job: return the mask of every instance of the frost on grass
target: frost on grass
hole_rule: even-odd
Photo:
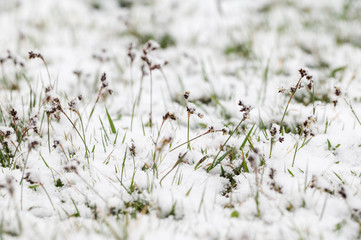
[[[301,1],[185,1],[166,0],[148,1],[58,1],[52,0],[20,1],[0,1],[0,98],[0,238],[41,239],[339,239],[361,239],[361,190],[359,185],[361,173],[360,71],[361,57],[360,43],[361,5],[358,1],[337,0]]]

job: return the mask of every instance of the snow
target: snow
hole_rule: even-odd
[[[7,239],[302,239],[360,239],[361,203],[360,172],[361,137],[359,117],[361,113],[360,82],[361,46],[359,42],[361,25],[361,4],[357,1],[338,0],[300,1],[263,0],[259,1],[215,0],[206,1],[177,0],[107,0],[42,0],[34,1],[0,1],[0,190],[0,237]],[[314,77],[312,91],[307,90],[308,80],[302,79],[303,88],[299,88],[290,102],[282,126],[281,120],[290,96],[290,88],[297,84],[301,67]],[[167,112],[175,115],[175,119],[163,118]],[[282,127],[289,130],[282,134]]]

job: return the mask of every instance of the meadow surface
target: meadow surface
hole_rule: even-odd
[[[284,239],[361,239],[361,70],[361,2],[357,0],[256,0],[215,0],[203,1],[181,0],[42,0],[34,1],[18,0],[8,1],[2,0],[0,7],[0,239]]]

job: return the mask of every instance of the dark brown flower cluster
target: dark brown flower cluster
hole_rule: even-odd
[[[45,90],[45,97],[43,101],[44,102],[48,103],[48,104],[45,109],[45,113],[46,112],[48,117],[50,117],[52,115],[57,119],[59,120],[60,118],[60,113],[63,112],[63,107],[62,109],[61,103],[59,99],[53,92],[51,87],[46,87]]]
[[[13,120],[14,121],[20,120],[19,119],[17,115],[17,112],[13,107],[10,111],[10,114]]]
[[[94,53],[92,56],[92,58],[100,62],[101,63],[108,62],[110,61],[110,57],[107,54],[107,50],[103,48],[99,53]]]
[[[0,63],[1,65],[5,63],[7,61],[12,61],[14,65],[14,66],[18,66],[23,67],[25,66],[22,60],[21,60],[10,52],[11,51],[7,50],[7,55],[2,57],[0,57]]]
[[[27,129],[31,129],[35,132],[34,133],[38,134],[39,133],[38,126],[38,115],[36,115],[32,116],[29,120],[29,121]]]
[[[309,75],[306,70],[302,69],[299,69],[298,71],[301,76],[299,80],[295,86],[291,86],[288,92],[292,95],[291,96],[298,90],[296,89],[300,89],[304,87],[302,84],[301,80],[304,78],[306,78],[308,81],[307,85],[306,85],[308,90],[311,90],[313,86],[313,76]],[[278,93],[285,93],[287,90],[284,88],[282,87],[278,89]]]
[[[40,143],[38,139],[36,138],[29,137],[27,141],[28,141],[28,147],[29,151],[36,148]]]
[[[102,73],[104,74],[101,77],[101,83],[102,83],[99,93],[103,92],[101,91],[103,90],[105,90],[111,95],[113,92],[114,91],[109,88],[109,83],[107,79],[106,73]]]
[[[260,161],[262,159],[262,155],[259,149],[258,148],[254,148],[252,153],[248,156],[248,160],[251,166],[254,171],[258,171],[257,170],[258,165],[259,167]]]
[[[144,45],[143,50],[143,54],[141,57],[142,60],[147,64],[150,71],[157,69],[161,70],[163,66],[167,65],[168,63],[168,62],[163,60],[151,58],[150,53],[156,50],[160,47],[158,43],[153,40],[150,40]]]
[[[79,95],[77,98],[73,99],[72,100],[68,102],[68,105],[70,110],[75,112],[79,112],[78,105],[79,103],[82,99],[82,95]]]
[[[271,181],[270,183],[269,181],[270,189],[282,194],[283,193],[282,190],[282,186],[280,186],[280,185],[276,183],[275,178],[276,173],[276,169],[272,168],[270,168],[269,179],[270,177]]]
[[[252,109],[253,108],[249,105],[245,105],[241,100],[239,100],[238,105],[241,107],[240,112],[244,113],[243,114],[243,120],[245,120],[249,118],[250,116],[250,112]]]
[[[1,144],[5,147],[9,147],[9,145],[13,140],[11,139],[13,134],[14,134],[14,132],[12,128],[2,127],[0,130],[0,136],[3,137]]]
[[[312,126],[316,121],[314,117],[313,116],[309,116],[307,119],[307,120],[304,121],[302,125],[303,133],[305,138],[309,135],[313,137],[315,135],[312,130]]]
[[[163,121],[166,121],[168,119],[174,120],[175,121],[177,119],[175,115],[169,112],[167,112],[163,117]]]
[[[301,79],[305,77],[308,81],[307,88],[309,90],[311,90],[313,85],[313,76],[309,75],[306,70],[302,69],[299,69],[299,72],[301,76]],[[295,87],[291,87],[290,91],[291,93],[295,91],[296,90]],[[303,87],[302,83],[301,82],[298,86],[299,89]]]
[[[136,54],[134,50],[134,43],[130,43],[128,49],[128,54],[127,54],[130,59],[131,63],[132,65],[135,59],[136,55]]]
[[[67,172],[73,172],[77,174],[78,174],[78,167],[80,164],[81,163],[77,160],[73,160],[70,162],[66,163],[66,167],[65,165],[64,170]]]
[[[136,155],[136,148],[133,142],[130,148],[129,146],[130,153],[131,151],[131,156],[135,157]]]
[[[34,174],[30,172],[26,172],[25,177],[24,175],[24,180],[25,180],[31,184],[39,184],[40,182],[38,178],[36,177],[38,176],[34,176]]]
[[[43,56],[39,53],[38,52],[30,51],[28,54],[29,59],[33,59],[40,58],[43,62],[44,60]]]
[[[205,116],[201,113],[197,112],[196,107],[195,105],[189,102],[189,98],[190,92],[188,91],[186,91],[183,96],[184,96],[186,103],[186,108],[189,115],[196,114],[199,118],[203,118]]]
[[[274,124],[273,124],[270,130],[271,138],[274,139],[278,138],[278,140],[281,144],[284,140],[284,138],[283,137],[279,137],[278,133],[280,132],[280,129],[278,125]]]
[[[340,97],[342,94],[341,89],[338,87],[334,87],[334,95],[337,97],[335,98],[337,99],[332,100],[332,102],[334,106],[335,108],[338,102],[338,99],[336,98]]]
[[[9,194],[12,196],[13,196],[15,191],[14,184],[14,178],[12,176],[8,175],[7,175],[5,179],[5,183],[0,184],[0,189],[3,188],[7,190],[8,190]]]
[[[12,131],[8,130],[5,131],[1,130],[0,131],[0,136],[5,137],[9,137],[12,133]]]
[[[334,194],[333,191],[328,188],[324,187],[321,187],[319,186],[317,177],[314,175],[313,174],[310,185],[309,186],[310,188],[314,188],[319,190],[330,194]]]

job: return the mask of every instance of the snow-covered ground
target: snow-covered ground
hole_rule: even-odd
[[[358,118],[361,114],[361,2],[357,0],[256,0],[133,0],[15,0],[9,1],[1,0],[0,6],[0,239],[361,239],[361,124]]]

